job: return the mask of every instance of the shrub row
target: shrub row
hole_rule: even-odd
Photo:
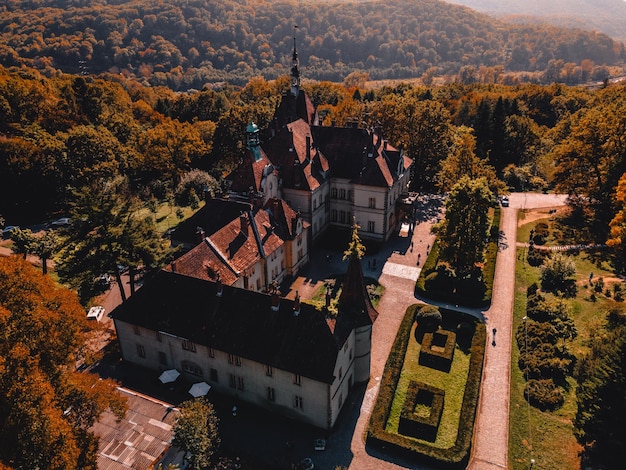
[[[468,459],[481,380],[486,336],[486,331],[484,323],[476,323],[471,347],[469,370],[464,393],[457,437],[455,444],[446,450],[385,430],[404,360],[417,304],[408,308],[399,329],[386,364],[376,402],[369,421],[366,437],[367,444],[375,447],[393,451],[408,457],[416,457],[436,465],[454,468],[463,468]]]
[[[489,240],[485,252],[485,262],[483,270],[483,281],[485,285],[485,290],[483,299],[488,305],[491,301],[493,284],[495,273],[496,259],[499,248],[500,238],[500,230],[501,210],[500,206],[495,208],[491,227]]]

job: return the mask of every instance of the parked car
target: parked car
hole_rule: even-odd
[[[502,196],[501,201],[502,208],[503,207],[509,207],[509,200],[508,196]]]
[[[108,287],[110,284],[112,279],[110,275],[111,274],[106,273],[97,277],[95,281],[96,285],[104,287]]]
[[[63,217],[53,221],[51,224],[54,227],[66,227],[71,225],[71,219],[67,217]]]
[[[104,307],[100,306],[95,306],[90,308],[87,314],[87,319],[91,321],[94,321],[99,322],[103,318],[105,311]]]
[[[19,229],[19,227],[18,226],[8,225],[10,226],[6,226],[2,231],[2,237],[4,238],[8,238],[10,237],[12,232],[15,230]]]

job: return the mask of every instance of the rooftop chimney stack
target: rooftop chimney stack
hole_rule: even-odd
[[[242,212],[239,218],[240,220],[240,230],[243,235],[247,237],[248,236],[248,232],[249,224],[248,215],[244,212]]]
[[[220,298],[223,294],[223,287],[219,274],[217,275],[216,284],[216,297]]]
[[[271,284],[270,288],[271,300],[271,310],[275,312],[279,310],[280,304],[280,293],[278,289],[278,287],[275,281]]]
[[[308,135],[306,137],[306,157],[307,161],[310,161],[311,157],[311,137],[312,136]]]
[[[299,295],[297,290],[296,292],[295,299],[293,309],[293,314],[296,318],[299,314],[301,309],[301,304]]]

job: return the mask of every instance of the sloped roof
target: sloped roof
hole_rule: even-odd
[[[168,271],[174,271],[184,275],[196,277],[202,279],[215,281],[219,278],[222,283],[228,285],[232,285],[239,279],[240,275],[236,270],[219,251],[207,237],[199,244],[191,250],[177,259],[164,269]]]
[[[255,146],[253,151],[249,149],[246,150],[243,160],[232,173],[228,175],[226,179],[231,182],[231,190],[240,193],[248,192],[251,188],[255,191],[262,191],[261,184],[263,177],[263,172],[268,165],[271,165],[271,162],[261,147]]]
[[[373,306],[367,291],[361,266],[360,261],[357,257],[352,256],[349,261],[348,268],[342,286],[342,291],[338,303],[339,310],[334,327],[334,333],[337,338],[342,339],[347,336],[352,329],[365,326],[372,325],[378,317],[378,313]]]
[[[235,219],[209,237],[205,238],[201,243],[169,265],[166,269],[190,276],[208,280],[216,280],[218,275],[224,284],[231,285],[248,269],[258,262],[262,258],[268,256],[285,243],[267,211],[259,210],[253,216],[251,211],[242,213]]]
[[[264,208],[269,215],[271,222],[275,228],[275,233],[284,240],[289,240],[294,239],[297,234],[295,230],[297,221],[301,218],[300,214],[293,210],[283,199],[271,198],[267,202]],[[310,224],[302,220],[303,227],[309,226]]]
[[[97,466],[99,470],[119,470],[151,468],[164,451],[168,449],[173,435],[172,430],[176,417],[180,411],[167,404],[118,388],[119,392],[128,400],[128,410],[124,419],[118,422],[116,416],[109,410],[105,411],[91,429],[99,439]]]
[[[202,228],[206,237],[211,235],[229,223],[238,218],[242,212],[251,210],[251,204],[230,199],[207,199],[205,206],[201,208],[193,215],[178,226],[172,235],[172,238],[179,241],[192,244],[196,244],[200,242],[199,236],[197,232],[198,227]]]
[[[330,168],[327,159],[315,144],[310,126],[302,118],[287,124],[265,145],[266,154],[271,156],[271,161],[280,168],[280,172],[284,187],[308,190],[312,191],[318,188],[326,177],[325,173]]]
[[[379,187],[391,187],[398,178],[398,163],[401,157],[403,160],[403,170],[408,169],[413,161],[409,158],[404,156],[402,152],[387,143],[380,132],[354,127],[338,127],[318,126],[312,128],[317,144],[327,159],[331,169],[332,177],[347,179],[354,183]]]
[[[310,305],[300,303],[300,314],[294,317],[294,301],[282,298],[277,311],[271,309],[271,295],[223,285],[222,297],[216,297],[216,283],[171,272],[161,271],[125,302],[111,313],[112,317],[121,321],[188,339],[195,343],[233,354],[326,383],[332,383],[338,347],[322,313]]]
[[[310,125],[318,125],[319,118],[315,108],[307,93],[300,89],[297,97],[289,92],[283,93],[282,98],[274,114],[273,125],[277,131],[284,126],[299,119],[303,120]]]

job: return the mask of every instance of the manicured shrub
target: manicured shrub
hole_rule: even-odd
[[[410,458],[419,457],[420,462],[430,463],[439,467],[445,465],[453,468],[464,467],[468,460],[481,379],[486,339],[486,331],[484,323],[476,323],[470,350],[470,364],[463,398],[456,442],[451,448],[445,449],[437,448],[422,442],[385,430],[395,391],[400,374],[417,305],[408,309],[399,329],[384,370],[377,399],[368,424],[366,439],[368,445],[377,446]],[[458,324],[461,318],[453,311],[454,324]],[[443,323],[446,324],[446,312],[443,313]]]
[[[536,267],[541,265],[544,261],[547,255],[547,251],[543,250],[536,249],[531,245],[528,250],[527,261],[530,266]]]
[[[532,240],[535,244],[540,245],[545,244],[546,240],[549,236],[549,226],[545,223],[541,222],[536,224],[533,233]]]
[[[564,397],[561,388],[555,385],[553,381],[549,379],[538,380],[532,379],[526,383],[524,394],[527,401],[533,406],[541,410],[554,410],[562,406],[564,402]]]
[[[417,327],[425,332],[433,332],[438,329],[442,322],[442,316],[438,306],[427,305],[420,308],[416,311],[415,318],[415,322],[417,323]]]
[[[408,387],[399,422],[399,432],[405,435],[433,442],[436,440],[437,433],[444,407],[445,391],[421,382],[411,381]]]
[[[445,372],[449,372],[453,361],[456,342],[456,333],[444,330],[440,330],[430,333],[426,333],[423,337],[418,363],[422,365]]]

